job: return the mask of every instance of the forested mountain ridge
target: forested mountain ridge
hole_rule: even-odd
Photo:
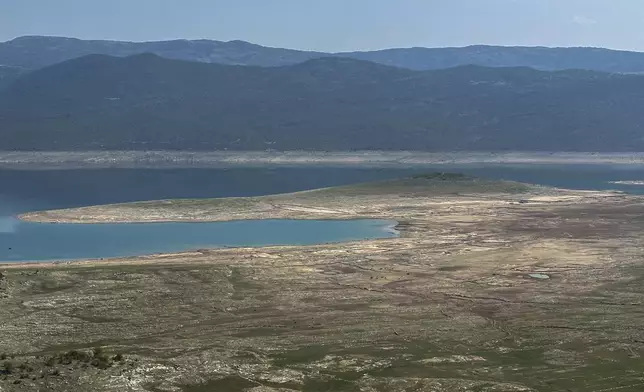
[[[454,48],[398,48],[373,51],[329,53],[266,47],[242,41],[182,40],[151,42],[134,42],[87,40],[59,37],[27,36],[0,43],[0,65],[19,67],[32,70],[91,54],[101,54],[124,57],[144,53],[153,53],[166,58],[190,61],[236,65],[277,66],[291,65],[322,57],[344,57],[370,61],[392,66],[417,70],[442,69],[465,65],[478,65],[492,67],[506,67],[525,66],[543,70],[584,69],[615,73],[644,73],[644,53],[593,48],[504,47],[482,45]]]
[[[239,150],[348,150],[353,149],[442,151],[446,150],[607,151],[644,151],[644,77],[584,71],[543,72],[528,68],[493,68],[466,66],[434,71],[415,71],[345,58],[322,58],[284,67],[237,66],[168,60],[148,53],[124,58],[94,55],[72,60],[24,75],[0,92],[0,138],[3,150],[181,149],[192,150],[234,149]]]

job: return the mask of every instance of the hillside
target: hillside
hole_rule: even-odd
[[[610,50],[598,48],[564,48],[473,46],[458,48],[401,48],[376,51],[341,53],[324,53],[265,47],[242,41],[225,42],[208,40],[182,40],[140,43],[113,41],[93,41],[59,37],[28,36],[0,43],[0,65],[17,66],[30,69],[36,69],[91,54],[101,54],[124,57],[144,53],[154,53],[164,58],[233,65],[278,66],[297,64],[311,59],[332,56],[359,59],[388,65],[417,70],[443,69],[465,65],[476,65],[492,67],[509,67],[524,66],[542,70],[584,69],[615,73],[644,73],[644,53]]]
[[[0,90],[8,85],[20,76],[25,73],[24,69],[18,67],[0,66]]]
[[[591,70],[612,73],[639,73],[644,72],[644,53],[612,50],[600,48],[577,47],[567,48],[532,47],[511,47],[476,45],[459,48],[400,48],[366,52],[356,52],[340,54],[343,56],[375,62],[387,65],[395,66],[418,70],[426,70],[450,68],[465,65],[476,65],[490,67],[528,67],[547,71],[576,69]]]
[[[291,66],[270,68],[233,66],[167,60],[153,55],[140,55],[124,58],[93,55],[70,61],[27,74],[0,93],[0,138],[3,150],[127,150],[176,149],[199,150],[229,149],[234,150],[348,150],[352,149],[445,151],[450,150],[604,151],[644,151],[643,129],[644,77],[606,74],[584,71],[542,72],[527,68],[487,68],[471,66],[437,71],[413,71],[349,59],[323,58]]]
[[[89,40],[59,37],[27,36],[8,41],[0,44],[0,64],[36,69],[92,54],[101,54],[122,57],[145,53],[152,53],[165,58],[200,62],[239,65],[276,66],[300,63],[313,58],[328,55],[320,53],[265,47],[242,41],[235,41],[225,42],[210,40],[182,40],[136,43],[132,42]]]

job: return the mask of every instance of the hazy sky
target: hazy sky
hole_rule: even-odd
[[[0,0],[0,42],[22,35],[53,35],[83,38],[141,41],[179,38],[229,40],[239,39],[270,46],[329,51],[360,50],[394,47],[427,46],[461,46],[475,44],[567,46],[596,46],[644,51],[644,0]]]

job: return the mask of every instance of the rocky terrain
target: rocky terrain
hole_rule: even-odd
[[[239,166],[248,167],[321,165],[325,166],[400,167],[419,167],[444,164],[644,164],[644,153],[582,153],[560,152],[445,152],[435,153],[411,151],[335,151],[323,152],[285,151],[225,151],[203,152],[171,151],[48,151],[38,152],[16,151],[0,151],[0,168],[17,169],[27,169],[138,168],[193,168],[232,167]]]
[[[640,391],[644,386],[643,290],[644,271],[641,266],[644,207],[640,197],[609,193],[558,190],[442,174],[400,180],[258,198],[162,201],[45,212],[25,216],[28,220],[77,222],[244,219],[253,218],[343,218],[374,217],[399,221],[400,238],[314,246],[200,250],[183,253],[91,262],[2,266],[0,286],[0,348],[5,366],[0,378],[0,391],[250,391],[254,392],[323,391],[403,392],[457,391]]]

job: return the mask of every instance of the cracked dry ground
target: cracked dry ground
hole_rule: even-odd
[[[422,199],[391,207],[380,216],[401,218],[402,238],[321,246],[207,250],[198,252],[93,263],[6,267],[0,282],[0,350],[15,366],[10,374],[0,374],[0,391],[343,391],[565,391],[644,391],[644,270],[641,265],[644,206],[637,197],[587,194],[569,198],[536,198],[526,204],[512,203],[505,197],[442,199],[434,204]],[[107,358],[106,366],[98,366],[90,359],[61,359],[69,351],[87,352],[100,347]],[[533,272],[545,275],[551,279],[531,279]]]

